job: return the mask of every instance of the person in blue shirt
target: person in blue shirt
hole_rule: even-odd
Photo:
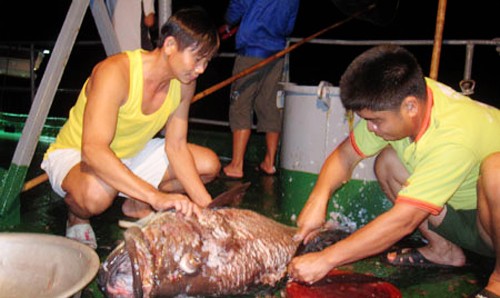
[[[258,169],[270,175],[276,173],[275,162],[282,124],[282,114],[276,103],[276,96],[278,91],[285,59],[281,58],[273,61],[253,72],[235,81],[231,86],[229,122],[233,137],[233,149],[231,162],[223,168],[223,175],[234,178],[242,178],[245,150],[250,137],[253,123],[253,114],[255,110],[257,120],[257,131],[266,133],[266,154]],[[231,0],[227,9],[225,17],[227,32],[232,27],[239,26],[236,35],[236,47],[237,55],[233,69],[233,74],[237,74],[284,49],[286,45],[286,39],[292,32],[294,27],[299,5],[299,0]]]

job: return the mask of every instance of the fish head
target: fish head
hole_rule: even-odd
[[[186,218],[174,212],[166,212],[159,214],[144,227],[131,226],[124,233],[124,242],[113,251],[102,265],[99,275],[99,283],[102,291],[110,297],[132,297],[155,296],[158,290],[157,284],[172,285],[162,290],[161,295],[174,295],[178,293],[186,292],[186,288],[197,284],[198,275],[202,274],[202,267],[207,261],[209,252],[203,246],[204,237],[207,233],[204,227],[200,223],[204,218],[203,213],[211,213],[210,209],[202,212],[201,219],[195,218]]]

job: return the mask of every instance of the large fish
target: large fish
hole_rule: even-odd
[[[247,294],[259,289],[271,288],[278,284],[286,276],[286,267],[300,245],[291,239],[297,228],[285,225],[252,211],[238,208],[209,208],[203,210],[199,216],[187,218],[173,212],[163,212],[155,214],[143,227],[135,226],[129,227],[124,233],[124,242],[114,249],[102,265],[99,272],[98,281],[102,291],[109,297],[170,297],[179,295],[200,296],[218,296]],[[214,204],[241,198],[248,185],[242,185],[216,198]],[[339,230],[334,233],[334,242],[346,236],[347,232]]]

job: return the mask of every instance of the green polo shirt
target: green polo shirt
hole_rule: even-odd
[[[500,110],[482,103],[473,100],[440,83],[427,78],[428,93],[431,104],[426,112],[425,118],[428,123],[425,130],[419,133],[414,142],[407,138],[396,141],[386,141],[367,130],[367,122],[362,119],[356,126],[350,136],[352,144],[359,155],[363,157],[371,156],[376,154],[389,144],[394,148],[403,164],[411,175],[398,195],[396,203],[406,203],[414,205],[435,215],[439,214],[445,204],[448,204],[457,210],[464,209],[475,209],[477,205],[477,194],[476,189],[480,165],[483,159],[492,153],[500,151]]]

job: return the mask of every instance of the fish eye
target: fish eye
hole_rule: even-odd
[[[198,271],[199,268],[201,264],[201,260],[197,257],[190,253],[185,253],[182,257],[179,263],[179,268],[187,274],[192,274]]]

